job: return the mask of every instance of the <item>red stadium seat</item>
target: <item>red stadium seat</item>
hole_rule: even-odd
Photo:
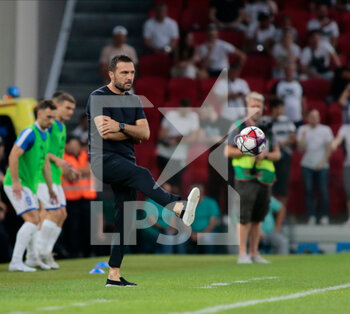
[[[242,71],[241,75],[245,77],[258,77],[266,79],[269,79],[271,76],[271,72],[272,58],[268,56],[264,55],[254,54],[249,54],[242,70]]]
[[[248,84],[251,91],[255,91],[263,94],[265,92],[266,88],[266,80],[262,78],[258,77],[243,77],[243,79],[247,81]]]
[[[191,0],[187,1],[187,8],[189,8],[193,9],[193,8],[202,10],[203,13],[205,9],[206,10],[209,9],[210,0]]]
[[[169,77],[172,60],[170,56],[166,55],[167,54],[155,53],[157,54],[152,54],[140,56],[139,69],[140,67],[140,76],[152,76]]]
[[[321,119],[321,123],[324,124],[326,124],[327,112],[327,107],[324,101],[312,99],[307,99],[307,108],[308,110],[312,109],[316,109],[319,111]]]
[[[243,32],[227,31],[221,31],[219,34],[219,38],[234,45],[235,46],[240,49],[243,45],[244,44],[245,36]]]
[[[137,95],[141,95],[146,97],[155,107],[163,106],[165,98],[165,94],[167,85],[167,81],[165,78],[159,77],[141,77],[135,80],[135,91]]]
[[[341,125],[343,122],[343,118],[342,109],[338,102],[334,102],[328,106],[328,110],[327,115],[329,124],[332,125]]]
[[[207,33],[206,31],[193,31],[194,41],[195,45],[200,45],[204,43],[206,41]]]
[[[169,82],[168,86],[169,98],[169,99],[174,100],[180,100],[183,98],[189,98],[192,102],[196,102],[198,98],[198,94],[197,81],[192,79],[186,78],[172,78]]]
[[[274,88],[276,85],[280,80],[280,79],[273,78],[273,79],[268,80],[267,84],[266,85],[266,92],[268,93],[272,93]]]
[[[280,5],[279,7],[288,10],[290,9],[295,10],[305,10],[305,12],[308,8],[307,5],[307,1],[303,0],[292,0],[294,1],[286,0],[281,0],[283,1],[279,1]]]
[[[346,33],[339,36],[338,41],[338,48],[342,54],[346,55],[350,54],[350,32]]]
[[[330,201],[330,213],[333,215],[337,215],[341,214],[345,212],[346,204],[346,200],[344,188],[343,173],[344,154],[343,150],[340,146],[332,155],[330,159],[329,183]]]
[[[340,17],[339,22],[340,29],[341,33],[349,33],[350,31],[350,13],[348,10],[347,12],[343,12]]]
[[[302,81],[301,84],[304,90],[304,95],[309,99],[323,100],[329,95],[331,86],[329,81],[322,79],[310,79],[308,80]]]
[[[206,29],[207,26],[209,22],[208,16],[208,12],[203,12],[203,10],[199,10],[196,8],[190,8],[183,11],[181,18],[180,26],[183,30],[188,31],[195,30]]]
[[[203,99],[204,100],[208,95],[215,83],[217,79],[218,78],[206,78],[208,79],[204,79],[199,82],[199,90],[201,99]]]
[[[159,133],[162,116],[161,112],[156,108],[144,108],[144,111],[151,131],[149,143],[155,143],[158,137],[158,133]]]

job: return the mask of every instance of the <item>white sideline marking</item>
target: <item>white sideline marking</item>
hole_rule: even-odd
[[[265,277],[253,278],[245,280],[237,280],[232,282],[224,283],[213,283],[209,285],[201,287],[198,288],[208,289],[211,288],[215,288],[219,286],[226,286],[237,283],[247,283],[251,281],[255,281],[266,280],[278,279],[278,277],[276,276],[271,276],[269,277]]]
[[[41,307],[29,312],[25,311],[15,312],[9,312],[12,314],[21,314],[33,312],[38,311],[55,311],[65,309],[72,307],[82,307],[89,306],[94,304],[110,302],[115,301],[115,300],[98,299],[87,302],[78,302],[70,304],[57,306],[53,306]]]
[[[258,304],[274,302],[287,300],[296,299],[328,291],[333,291],[343,289],[350,288],[350,282],[342,285],[328,287],[309,290],[303,291],[296,293],[283,296],[275,297],[264,299],[251,300],[247,301],[239,302],[230,304],[220,305],[204,308],[200,310],[189,312],[182,312],[182,314],[197,314],[210,313],[214,313],[226,310],[233,309],[241,307],[246,307]]]

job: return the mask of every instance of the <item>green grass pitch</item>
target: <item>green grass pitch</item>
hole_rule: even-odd
[[[96,258],[60,261],[61,269],[57,271],[38,271],[34,273],[8,273],[6,264],[0,264],[0,313],[7,313],[76,313],[175,313],[184,312],[215,313],[350,313],[350,254],[344,253],[335,255],[279,256],[267,256],[273,264],[265,265],[236,265],[236,257],[225,255],[211,256],[201,255],[175,256],[127,255],[124,260],[123,274],[128,280],[137,282],[139,287],[104,287],[106,274],[88,274],[96,263],[108,258]],[[335,290],[323,290],[330,287],[336,287]],[[314,291],[305,296],[306,291]],[[286,299],[291,294],[294,298]]]

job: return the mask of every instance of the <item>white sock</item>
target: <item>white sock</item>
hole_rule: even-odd
[[[48,255],[49,253],[50,240],[54,231],[57,226],[53,221],[46,219],[45,219],[42,224],[41,228],[38,233],[37,239],[37,243],[36,244],[39,255]]]
[[[27,248],[27,260],[35,261],[38,257],[37,246],[36,247],[38,232],[39,234],[39,230],[36,230],[32,236],[31,240],[29,242]]]
[[[61,234],[62,228],[55,225],[54,231],[53,232],[50,237],[50,240],[48,248],[48,252],[51,253],[52,253],[54,246],[60,234]]]
[[[13,255],[10,263],[23,262],[23,257],[25,249],[28,247],[28,243],[32,240],[33,234],[37,231],[38,227],[34,224],[30,222],[24,222],[24,223],[18,231],[17,233],[15,246],[13,251]]]

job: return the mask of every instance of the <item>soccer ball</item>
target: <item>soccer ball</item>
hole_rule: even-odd
[[[265,135],[263,131],[257,127],[253,126],[249,127],[247,127],[242,130],[239,135],[236,136],[236,144],[237,146],[244,155],[252,156],[256,156],[263,152],[266,146],[266,139]]]

